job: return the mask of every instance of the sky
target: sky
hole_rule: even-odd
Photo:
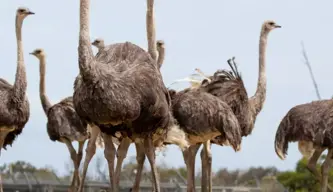
[[[274,140],[276,131],[280,121],[290,108],[296,105],[309,102],[317,99],[308,70],[304,64],[301,52],[301,42],[303,40],[318,84],[322,98],[330,98],[333,94],[331,86],[333,66],[331,57],[333,40],[332,11],[333,2],[329,0],[312,1],[308,0],[290,0],[270,1],[264,0],[242,1],[212,0],[208,1],[190,0],[171,0],[165,1],[155,0],[156,37],[165,41],[166,57],[161,70],[166,86],[178,79],[183,78],[193,73],[196,67],[211,75],[215,70],[227,68],[227,59],[235,56],[249,96],[253,95],[256,89],[258,74],[258,46],[261,23],[270,18],[283,27],[270,32],[266,56],[267,66],[267,98],[263,109],[257,119],[253,133],[242,140],[242,150],[236,153],[229,147],[212,146],[213,169],[224,167],[231,169],[244,169],[254,166],[274,166],[281,170],[293,169],[296,163],[301,157],[296,144],[290,144],[287,159],[283,161],[278,158],[274,150]],[[69,153],[65,145],[58,142],[51,142],[46,131],[46,117],[42,109],[39,97],[39,64],[37,59],[28,53],[37,48],[44,48],[47,55],[46,91],[53,105],[73,93],[73,82],[78,73],[78,59],[77,55],[79,24],[79,1],[64,1],[17,0],[4,2],[0,9],[0,37],[1,41],[0,52],[0,77],[14,83],[16,65],[15,14],[18,6],[25,6],[37,14],[30,16],[24,21],[23,32],[24,55],[27,72],[28,85],[27,92],[30,103],[31,116],[22,133],[13,145],[1,153],[0,164],[20,160],[28,161],[39,167],[50,165],[62,173],[66,172],[65,164],[70,162]],[[147,49],[145,22],[146,4],[145,0],[126,0],[118,1],[100,0],[91,2],[90,32],[92,40],[97,37],[103,37],[107,44],[129,41]],[[165,163],[175,167],[184,166],[181,152],[175,145],[167,149],[166,157],[158,157],[158,163]],[[127,157],[135,156],[135,147],[131,146]],[[196,169],[200,169],[200,156],[197,154]],[[97,149],[97,156],[103,156],[103,149]],[[95,168],[91,165],[90,172]],[[180,86],[186,87],[186,82]]]

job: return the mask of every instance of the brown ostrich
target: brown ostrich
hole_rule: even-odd
[[[170,89],[170,94],[172,99],[173,113],[181,128],[187,135],[187,139],[191,145],[188,149],[184,151],[184,156],[187,168],[187,191],[195,191],[194,180],[194,162],[193,151],[196,147],[197,144],[205,143],[204,144],[208,151],[210,150],[210,140],[221,134],[230,144],[234,150],[238,149],[241,143],[241,133],[238,121],[231,108],[224,102],[220,99],[198,88],[199,89],[187,89],[177,93]]]
[[[90,0],[80,0],[80,29],[78,53],[79,57],[79,65],[80,73],[77,77],[74,84],[74,93],[73,97],[75,109],[79,116],[90,124],[92,128],[91,137],[88,143],[82,178],[80,184],[79,191],[82,191],[86,172],[89,163],[96,149],[95,142],[99,132],[103,132],[103,138],[105,146],[104,154],[108,162],[110,179],[113,191],[117,191],[114,173],[114,168],[115,148],[112,141],[112,137],[118,132],[121,133],[122,138],[129,137],[131,140],[144,145],[144,149],[151,166],[156,191],[160,191],[157,171],[155,163],[155,147],[161,146],[164,141],[176,144],[183,148],[187,148],[188,144],[185,138],[185,133],[178,128],[173,120],[170,108],[170,100],[168,92],[164,85],[161,75],[156,65],[156,58],[153,53],[154,51],[149,43],[147,52],[138,46],[128,42],[114,44],[106,47],[94,57],[89,39],[89,14]],[[147,5],[148,9],[147,16],[152,15],[153,0],[148,0]],[[156,43],[152,46],[156,48]]]
[[[132,142],[132,140],[128,138],[124,138],[120,143],[119,147],[117,149],[117,161],[115,173],[116,183],[117,187],[119,187],[120,175],[123,161],[126,157],[128,150],[129,147]],[[132,189],[134,192],[138,192],[140,187],[140,184],[145,157],[144,146],[140,143],[135,143],[136,150],[137,154],[137,164],[138,162],[136,177]],[[157,66],[160,68],[162,66],[164,59],[165,49],[165,45],[164,41],[160,40],[156,42],[157,51],[158,53]]]
[[[115,172],[116,187],[119,188],[120,177],[122,165],[123,161],[126,157],[128,150],[129,147],[132,142],[132,140],[128,138],[123,138],[120,143],[120,144],[117,149],[117,162]],[[137,172],[134,184],[133,185],[132,190],[135,192],[139,191],[143,167],[145,159],[144,146],[140,143],[135,143],[137,154],[137,162],[138,164],[137,168]],[[158,54],[157,65],[160,69],[162,65],[165,57],[165,44],[163,40],[159,40],[156,42],[156,46]],[[104,40],[102,38],[98,38],[93,41],[92,45],[96,47],[100,52],[100,50],[105,48]],[[149,25],[149,27],[150,27],[154,25]]]
[[[332,114],[333,99],[321,100],[295,106],[296,107],[291,108],[281,121],[276,133],[275,140],[275,150],[277,155],[283,160],[286,158],[289,142],[298,142],[298,148],[301,153],[308,161],[307,168],[316,178],[321,184],[321,192],[332,191],[332,187],[328,185],[328,179],[329,171],[332,165],[333,153],[332,129],[331,128],[332,119],[331,112]],[[321,155],[327,148],[328,151],[327,156],[321,167],[321,175],[316,166],[317,162]]]
[[[22,131],[30,116],[30,110],[29,103],[28,99],[26,95],[27,83],[23,49],[22,36],[22,27],[24,19],[29,15],[35,14],[27,8],[22,7],[17,9],[16,16],[16,27],[17,49],[17,65],[15,81],[13,85],[9,84],[6,80],[0,78],[0,94],[1,100],[0,104],[1,108],[0,113],[0,151],[3,147],[5,150],[7,145],[11,146],[15,139]]]
[[[262,110],[266,95],[266,82],[265,69],[266,65],[265,60],[265,53],[268,35],[271,30],[282,27],[270,20],[264,22],[261,28],[259,47],[259,76],[257,88],[255,95],[248,99],[247,93],[242,79],[238,71],[237,66],[233,59],[227,61],[232,71],[217,71],[213,76],[209,77],[205,76],[200,70],[196,70],[207,79],[211,81],[205,80],[203,81],[200,89],[213,95],[219,98],[230,106],[237,118],[241,128],[242,136],[246,136],[252,133],[256,118],[260,112]],[[207,182],[209,182],[208,186],[208,190],[211,191],[212,184],[211,177],[211,164],[212,160],[211,153],[206,146],[201,153],[202,163],[202,187],[203,191],[207,191]],[[220,145],[230,145],[227,143],[223,135],[215,138],[210,142]],[[192,155],[194,159],[200,145],[192,146],[191,156]],[[194,164],[189,166],[194,169]],[[185,158],[188,154],[184,154]]]
[[[49,136],[52,141],[57,141],[66,144],[73,162],[74,168],[74,173],[70,189],[74,192],[76,185],[78,188],[80,182],[79,175],[79,168],[83,153],[83,147],[85,142],[88,138],[87,129],[87,123],[81,120],[77,114],[74,109],[72,97],[68,97],[60,101],[59,103],[52,105],[47,97],[45,89],[46,57],[45,53],[43,49],[36,49],[30,54],[35,56],[39,59],[40,63],[40,99],[45,113],[47,117],[47,131]],[[73,140],[78,142],[78,153],[75,149],[72,144]]]

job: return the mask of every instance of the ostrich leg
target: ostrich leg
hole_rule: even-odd
[[[77,160],[76,162],[78,167],[79,168],[80,166],[83,155],[83,148],[85,143],[85,139],[84,141],[79,141],[78,144]],[[76,182],[76,186],[79,186],[80,184],[80,176],[78,172]],[[79,173],[79,169],[78,170]]]
[[[327,192],[328,182],[328,178],[330,169],[332,166],[333,149],[329,149],[325,160],[321,167],[322,176],[321,185],[321,192]]]
[[[140,143],[135,143],[135,144],[137,155],[136,160],[137,158],[137,171],[134,184],[132,188],[132,192],[139,192],[140,187],[140,183],[143,169],[145,158],[146,157],[145,154],[144,146]]]
[[[202,173],[201,182],[201,191],[203,192],[207,192],[207,160],[204,148],[201,151],[200,155],[201,157],[201,167],[202,165],[201,169]]]
[[[70,156],[73,162],[74,167],[74,171],[72,180],[69,192],[74,192],[76,187],[75,186],[79,172],[78,169],[79,168],[77,164],[77,155],[76,151],[73,146],[70,140],[66,138],[62,138],[61,141],[65,143],[70,153]]]
[[[193,145],[191,146],[183,152],[183,157],[184,155],[185,162],[187,169],[187,192],[194,192],[195,190],[195,160],[196,154],[201,144],[196,144],[198,145]]]
[[[111,191],[114,192],[118,192],[117,189],[118,189],[116,186],[116,179],[114,173],[114,165],[116,150],[112,140],[112,136],[111,135],[103,134],[102,133],[105,146],[104,155],[107,160],[108,163],[109,175],[111,187]]]
[[[207,176],[206,182],[208,178],[208,191],[211,192],[212,192],[212,162],[211,145],[210,140],[209,140],[205,142],[204,145],[203,150],[204,148],[204,153],[206,157],[205,156],[206,163],[205,161],[207,167],[207,171],[205,171],[205,172]]]
[[[152,139],[149,137],[144,140],[144,150],[149,162],[151,166],[152,175],[155,191],[156,192],[160,192],[159,174],[158,176],[158,174],[156,165],[155,160],[156,155],[155,154],[155,148],[153,144]]]
[[[321,174],[319,172],[316,167],[318,159],[319,159],[322,153],[325,149],[326,148],[319,148],[315,150],[315,151],[309,160],[308,163],[307,167],[310,172],[314,175],[317,180],[317,181],[321,183]],[[328,185],[328,192],[333,192],[332,188]]]
[[[126,157],[128,150],[129,147],[132,142],[129,138],[124,138],[121,142],[117,150],[117,161],[115,173],[115,178],[117,191],[119,190],[119,187],[120,177],[122,166],[123,161]]]
[[[98,136],[100,132],[100,131],[99,127],[95,126],[92,126],[91,129],[91,136],[88,142],[88,144],[86,150],[86,154],[84,163],[82,176],[80,181],[80,185],[78,191],[79,192],[83,192],[84,183],[87,172],[88,166],[90,162],[96,151],[96,141]]]

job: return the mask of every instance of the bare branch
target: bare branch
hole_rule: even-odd
[[[304,62],[307,67],[308,67],[311,77],[312,80],[315,88],[318,99],[321,100],[321,97],[319,91],[318,86],[313,73],[311,65],[309,61],[305,47],[303,41],[301,42],[302,50],[302,54],[304,58],[305,61]]]

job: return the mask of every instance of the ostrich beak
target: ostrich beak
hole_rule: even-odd
[[[277,25],[275,25],[275,28],[281,28],[283,26]]]
[[[35,54],[32,52],[28,54],[33,55]]]
[[[30,11],[26,14],[30,15],[34,15],[35,13]]]

